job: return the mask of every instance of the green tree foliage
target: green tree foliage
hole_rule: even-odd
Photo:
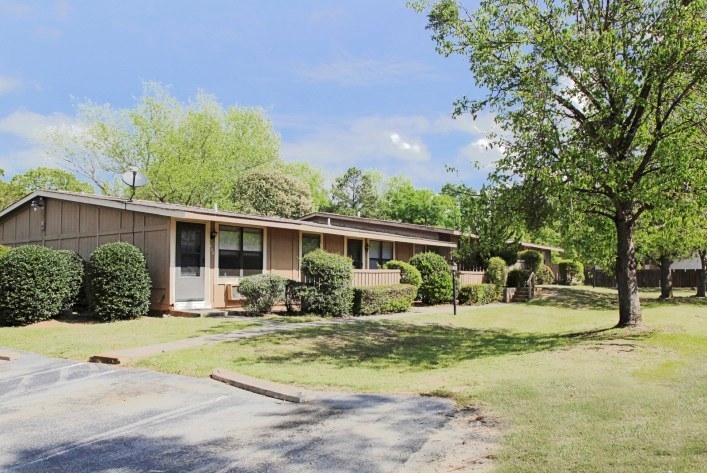
[[[60,190],[84,193],[93,194],[94,190],[93,186],[85,182],[80,181],[74,174],[61,169],[45,167],[38,167],[27,171],[23,174],[16,175],[10,180],[10,184],[15,185],[30,192],[43,189],[50,190]]]
[[[672,279],[670,267],[676,260],[692,256],[695,247],[699,245],[702,231],[702,225],[705,221],[696,217],[700,215],[699,208],[692,212],[676,212],[674,206],[679,204],[674,203],[668,208],[656,208],[642,218],[636,228],[636,246],[638,259],[644,263],[656,265],[660,271],[661,299],[666,299],[672,297]]]
[[[244,213],[287,218],[298,218],[313,212],[310,187],[299,179],[275,169],[257,169],[240,175],[236,178],[232,192],[233,210]]]
[[[399,176],[391,179],[387,182],[381,198],[380,208],[382,217],[391,220],[431,226],[458,229],[461,223],[460,210],[455,197],[442,193],[438,194],[431,190],[415,188],[408,177]]]
[[[375,172],[369,170],[363,171],[355,167],[351,167],[342,175],[336,178],[330,189],[331,205],[330,210],[338,214],[365,217],[375,217],[379,216],[379,203],[380,193],[379,189],[380,181],[380,175]]]
[[[480,99],[463,98],[456,102],[455,114],[492,110],[501,132],[490,136],[491,142],[506,149],[503,157],[497,163],[496,180],[506,186],[520,188],[526,197],[523,210],[541,220],[561,211],[566,216],[583,213],[604,218],[613,225],[616,236],[616,273],[619,296],[619,327],[641,324],[641,313],[637,290],[634,229],[642,213],[669,195],[679,199],[692,175],[704,172],[705,159],[683,147],[681,152],[666,152],[669,142],[685,142],[683,135],[698,121],[704,121],[698,94],[707,84],[707,0],[664,1],[642,0],[567,0],[532,2],[521,0],[484,1],[475,12],[467,12],[456,0],[442,0],[431,7],[428,24],[439,52],[445,55],[460,54],[466,57],[477,87],[486,91]]]
[[[33,191],[44,189],[51,190],[60,190],[93,194],[94,190],[90,184],[80,181],[71,173],[60,169],[45,167],[37,167],[29,170],[22,174],[15,175],[7,182],[0,181],[0,209],[5,208]],[[4,176],[4,172],[0,168],[0,177]]]
[[[315,211],[325,210],[331,207],[331,203],[327,190],[324,186],[324,178],[320,170],[305,162],[282,162],[278,165],[278,169],[283,173],[296,178],[305,183],[309,187],[313,209]]]
[[[104,194],[119,195],[126,190],[119,177],[130,166],[137,166],[149,179],[148,184],[137,191],[137,197],[155,201],[207,207],[217,204],[225,209],[228,205],[233,181],[238,175],[256,168],[272,166],[278,161],[279,139],[267,117],[258,109],[221,106],[213,96],[199,92],[194,100],[184,104],[172,96],[167,88],[157,83],[144,83],[144,90],[135,107],[128,109],[114,109],[109,104],[102,105],[86,102],[79,105],[78,115],[81,127],[55,129],[46,138],[48,152],[77,174],[93,183]]]
[[[437,304],[452,301],[452,293],[453,289],[451,272],[448,264],[444,257],[432,252],[425,252],[414,255],[410,260],[410,264],[418,269],[422,277],[422,283],[418,290],[418,295],[424,304]]]

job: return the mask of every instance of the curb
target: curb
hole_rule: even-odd
[[[295,403],[302,403],[308,401],[303,392],[286,385],[263,380],[251,377],[230,371],[216,368],[218,369],[214,369],[210,377],[215,380],[220,381],[235,387],[269,397]]]
[[[115,355],[104,354],[100,355],[94,355],[89,358],[89,362],[95,363],[110,364],[114,365],[121,364],[121,358]]]
[[[0,360],[5,361],[13,361],[18,359],[22,356],[20,354],[16,352],[0,350]]]

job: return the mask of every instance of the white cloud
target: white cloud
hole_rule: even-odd
[[[409,151],[413,153],[420,153],[423,147],[419,144],[412,144],[406,141],[404,141],[398,133],[391,133],[390,138],[391,142],[397,146],[401,150],[405,151]]]
[[[14,175],[23,173],[30,169],[41,166],[54,167],[58,165],[46,155],[44,151],[40,148],[32,147],[8,152],[0,154],[0,169],[4,170],[6,180]]]
[[[408,76],[428,73],[428,67],[418,62],[397,62],[360,58],[358,59],[345,59],[317,65],[301,67],[296,71],[301,77],[314,82],[331,82],[346,86],[362,86],[398,82]]]
[[[494,161],[500,158],[502,150],[498,148],[486,149],[488,143],[487,134],[493,126],[493,115],[480,115],[475,121],[468,115],[455,120],[448,116],[428,117],[419,115],[407,116],[370,116],[344,120],[319,117],[286,115],[273,117],[275,127],[283,131],[281,155],[286,161],[306,161],[325,170],[331,176],[340,174],[350,166],[377,169],[386,177],[403,174],[410,177],[417,186],[437,188],[447,182],[459,181],[475,186],[480,185]],[[459,171],[456,175],[448,173],[445,166],[453,166]],[[474,167],[473,162],[479,162],[480,170]]]
[[[49,115],[44,115],[20,109],[7,116],[0,119],[0,133],[5,133],[19,136],[31,141],[39,139],[49,129],[64,126],[72,125],[76,119],[61,113],[53,113]]]
[[[11,93],[21,89],[23,84],[21,80],[17,78],[1,75],[0,76],[0,95]]]

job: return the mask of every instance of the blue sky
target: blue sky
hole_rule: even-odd
[[[404,0],[223,0],[196,1],[166,0],[61,0],[32,1],[0,0],[0,41],[5,47],[0,59],[0,166],[8,177],[39,165],[52,165],[35,140],[46,127],[69,125],[75,120],[76,104],[87,99],[120,108],[133,106],[145,80],[170,84],[173,95],[185,102],[200,89],[215,95],[222,105],[261,106],[282,138],[281,157],[289,161],[309,161],[331,178],[351,166],[379,169],[384,176],[407,175],[417,186],[438,189],[445,181],[480,186],[498,152],[484,149],[484,137],[493,123],[489,115],[451,119],[452,103],[457,98],[478,93],[463,57],[444,58],[436,53],[424,16],[407,8]],[[445,164],[460,169],[458,177],[445,171]],[[481,161],[482,169],[474,169],[471,161]]]

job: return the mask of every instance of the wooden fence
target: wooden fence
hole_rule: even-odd
[[[459,274],[460,285],[479,284],[485,282],[485,278],[486,272],[484,271],[460,271]]]
[[[675,269],[671,270],[673,287],[680,288],[693,288],[697,286],[699,279],[699,269]],[[616,287],[616,281],[614,277],[601,270],[594,271],[590,269],[585,272],[585,284],[592,284],[601,287]],[[660,287],[660,272],[657,268],[647,270],[637,270],[637,282],[639,287]]]
[[[381,285],[400,284],[401,273],[400,270],[392,270],[374,269],[372,270],[354,270],[353,275],[353,287],[365,287]]]

